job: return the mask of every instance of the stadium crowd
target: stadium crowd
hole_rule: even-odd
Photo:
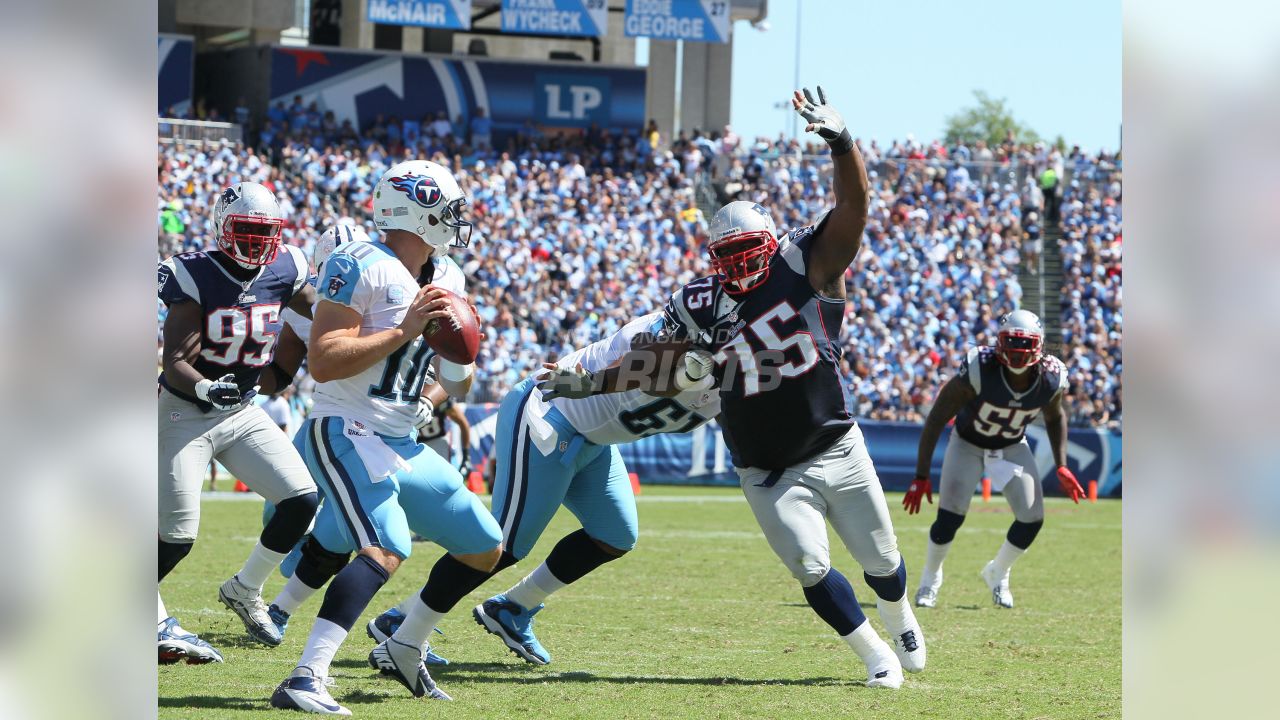
[[[386,167],[404,157],[425,157],[449,166],[471,199],[470,217],[475,224],[471,245],[452,254],[466,274],[487,333],[471,401],[493,401],[543,361],[611,332],[633,317],[662,307],[673,289],[707,271],[702,245],[706,208],[731,199],[753,199],[771,209],[781,232],[817,219],[828,205],[827,158],[815,148],[784,139],[746,141],[731,131],[681,134],[664,147],[652,125],[636,137],[593,128],[576,136],[545,136],[530,124],[496,150],[489,149],[490,127],[449,122],[443,115],[415,121],[380,117],[360,132],[299,101],[273,106],[254,146],[160,145],[158,210],[159,256],[214,247],[209,211],[219,189],[237,179],[260,182],[275,189],[288,219],[284,240],[308,250],[320,232],[332,222],[368,223],[372,188]],[[1047,168],[1071,179],[1061,194],[1064,349],[1050,348],[1070,366],[1073,421],[1078,424],[1118,424],[1121,405],[1120,189],[1117,158],[1008,142],[998,146],[922,144],[909,137],[888,147],[860,143],[872,175],[872,203],[863,250],[847,275],[846,370],[859,417],[920,422],[938,388],[974,343],[991,343],[997,317],[1017,306],[1023,293],[1017,277],[1027,239],[1039,237],[1032,212],[1047,211],[1036,181]]]

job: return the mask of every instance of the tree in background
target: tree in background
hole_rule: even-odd
[[[1016,120],[1006,104],[1006,98],[991,98],[985,91],[975,89],[973,93],[977,102],[977,106],[965,108],[947,118],[945,141],[949,144],[960,142],[970,145],[984,139],[989,146],[997,146],[1004,142],[1010,135],[1019,143],[1033,143],[1041,139],[1039,135],[1029,127]]]

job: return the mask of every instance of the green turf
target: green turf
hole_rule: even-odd
[[[508,586],[539,563],[558,538],[577,526],[563,510],[528,559],[482,587],[446,618],[436,649],[455,664],[432,674],[456,700],[448,704],[414,700],[395,682],[377,676],[365,663],[370,644],[362,624],[421,584],[440,549],[423,543],[370,607],[334,663],[335,697],[360,718],[446,717],[459,718],[873,717],[878,718],[1109,718],[1121,715],[1121,504],[1115,500],[1077,506],[1059,499],[1047,502],[1047,520],[1035,546],[1013,571],[1012,586],[1019,607],[1008,611],[993,607],[978,572],[1001,543],[1011,515],[1001,499],[975,504],[948,557],[939,608],[918,612],[928,643],[928,668],[895,691],[865,689],[865,671],[850,650],[806,607],[799,587],[772,555],[737,489],[646,487],[640,499],[641,539],[637,550],[553,597],[535,627],[555,661],[548,667],[527,666],[472,622],[470,607]],[[272,650],[247,640],[239,621],[216,601],[217,585],[238,568],[261,528],[258,503],[205,500],[200,539],[192,553],[162,586],[169,611],[224,652],[226,664],[159,668],[159,709],[161,718],[227,718],[292,717],[269,709],[266,699],[296,661],[320,598],[315,598],[293,618],[284,645]],[[889,497],[913,592],[934,507],[912,518],[900,511],[900,495]],[[878,629],[873,596],[847,552],[837,544],[832,553]],[[268,602],[283,582],[277,576],[267,584]]]

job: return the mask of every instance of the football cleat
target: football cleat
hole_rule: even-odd
[[[396,608],[392,608],[367,623],[366,634],[377,643],[385,642],[401,625],[406,615]],[[428,645],[424,660],[425,664],[441,666],[450,664],[448,660],[438,655]],[[439,634],[444,634],[437,626],[434,631]]]
[[[270,699],[270,705],[274,708],[300,711],[326,715],[349,716],[353,713],[336,702],[326,686],[332,684],[329,678],[320,678],[309,675],[287,677],[276,689]]]
[[[277,605],[273,603],[268,607],[268,615],[279,634],[282,640],[285,633],[290,618],[290,614],[280,609]]]
[[[892,639],[894,651],[901,665],[901,669],[910,672],[921,672],[926,666],[926,651],[925,640],[920,626],[904,597],[899,601],[893,604],[878,598],[877,605],[881,619]]]
[[[426,697],[439,700],[453,700],[450,696],[436,686],[428,672],[423,661],[423,654],[419,648],[389,638],[375,647],[368,656],[370,666],[385,675],[389,675],[400,682],[416,697]]]
[[[900,688],[904,680],[902,667],[896,655],[888,650],[887,644],[883,652],[873,662],[867,663],[868,677],[866,685],[869,688],[883,688],[896,689]]]
[[[992,600],[996,606],[1006,608],[1014,608],[1014,601],[1009,586],[1009,574],[1007,570],[1002,576],[996,576],[997,571],[992,560],[981,570],[981,577],[992,592]]]
[[[532,632],[533,616],[545,607],[541,604],[529,610],[511,601],[505,595],[501,594],[487,600],[473,609],[473,618],[490,633],[498,636],[514,654],[530,663],[547,666],[551,661],[551,657]]]
[[[937,590],[930,587],[920,587],[915,596],[915,604],[917,607],[932,608],[936,607],[937,599]]]
[[[168,616],[158,631],[158,660],[160,664],[172,664],[184,659],[189,664],[203,664],[213,662],[223,663],[223,657],[220,652],[198,636],[183,629],[175,618]]]
[[[282,634],[271,617],[258,589],[251,588],[239,582],[238,578],[234,576],[222,584],[219,590],[219,600],[240,617],[249,636],[259,642],[272,647],[278,646],[283,640]]]

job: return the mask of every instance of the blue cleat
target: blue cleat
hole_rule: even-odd
[[[366,634],[377,643],[385,642],[401,625],[405,617],[401,611],[393,607],[369,622],[366,627]],[[424,660],[425,664],[439,666],[448,665],[449,661],[437,654],[428,646]],[[442,631],[437,627],[433,630],[439,634],[444,635]]]
[[[169,616],[158,631],[158,660],[160,664],[172,664],[184,659],[189,664],[203,664],[213,662],[223,663],[223,657],[220,652],[198,636],[181,628],[175,618]]]
[[[351,711],[342,706],[332,697],[327,688],[329,678],[320,678],[308,675],[288,677],[276,688],[270,699],[270,705],[274,708],[300,711],[326,715],[351,716]]]
[[[280,609],[277,605],[273,603],[268,607],[268,615],[282,639],[285,633],[290,618],[290,614]]]
[[[532,632],[533,616],[544,608],[543,604],[528,610],[510,600],[504,595],[500,594],[475,607],[473,613],[474,620],[490,633],[499,636],[510,650],[519,657],[533,664],[544,665],[551,663],[551,657]]]

